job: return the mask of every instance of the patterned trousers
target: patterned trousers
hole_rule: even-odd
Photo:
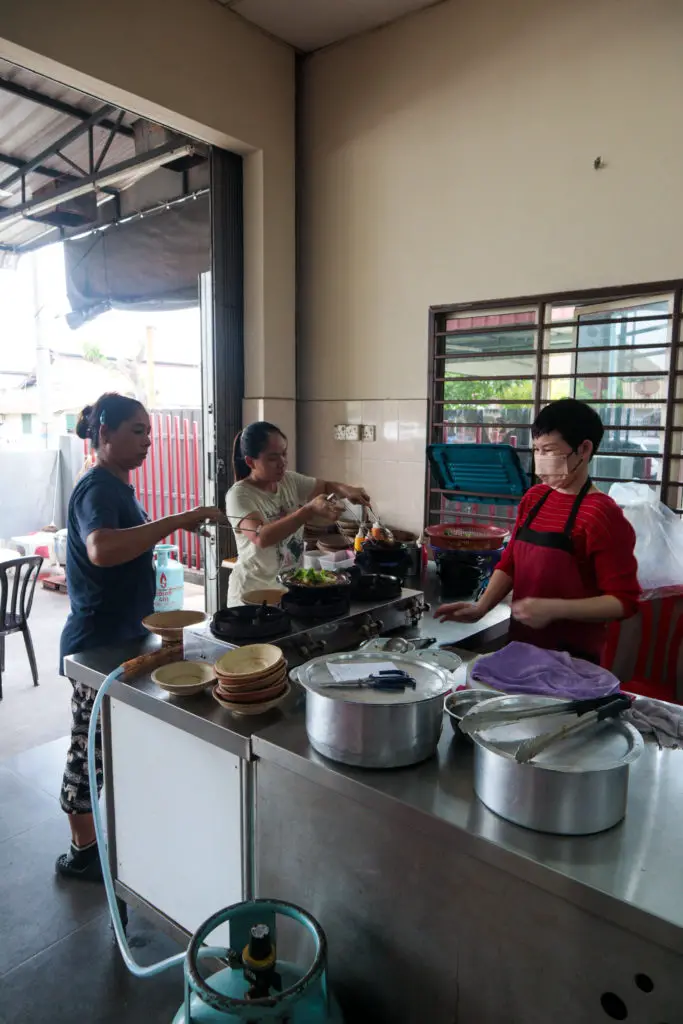
[[[92,812],[87,759],[87,741],[92,709],[96,691],[80,683],[70,680],[73,690],[71,703],[72,717],[71,742],[69,747],[60,795],[60,805],[66,814],[86,814]],[[95,756],[96,762],[97,791],[100,795],[103,782],[101,732],[99,722],[97,727]]]

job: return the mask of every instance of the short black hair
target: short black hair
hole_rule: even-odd
[[[542,409],[532,425],[531,432],[534,439],[557,431],[575,452],[583,441],[592,441],[593,453],[597,452],[604,435],[604,427],[599,415],[591,406],[584,402],[573,398],[566,398],[551,403]]]

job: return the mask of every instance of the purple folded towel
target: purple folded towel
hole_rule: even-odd
[[[564,698],[585,699],[607,695],[619,691],[620,681],[609,671],[584,660],[573,658],[567,653],[542,649],[526,643],[512,642],[501,650],[481,658],[474,664],[471,673],[472,680],[506,693],[535,694]]]

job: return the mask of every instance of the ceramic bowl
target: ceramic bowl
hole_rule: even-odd
[[[241,704],[227,701],[217,692],[219,687],[215,687],[213,691],[213,697],[221,706],[235,715],[256,715],[265,713],[279,706],[288,696],[291,690],[291,686],[287,683],[284,689],[280,695],[270,700],[248,704]]]
[[[281,666],[277,666],[276,670],[266,676],[259,677],[256,679],[245,681],[237,680],[218,675],[216,678],[221,692],[230,693],[246,693],[260,689],[264,687],[274,685],[287,677],[287,665],[283,662]]]
[[[176,611],[166,611],[153,613],[142,620],[143,627],[152,633],[161,637],[163,643],[177,643],[182,640],[183,630],[189,626],[199,624],[207,620],[207,616],[204,612],[188,610],[178,610]]]
[[[188,696],[202,692],[207,686],[215,680],[215,673],[211,664],[199,661],[180,661],[159,667],[151,675],[152,681],[163,690],[173,695]]]
[[[268,644],[254,644],[231,650],[222,656],[215,664],[216,673],[220,676],[240,681],[247,681],[253,679],[265,677],[277,667],[284,659],[281,651],[278,647]]]

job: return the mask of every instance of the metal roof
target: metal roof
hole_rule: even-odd
[[[61,147],[59,152],[46,153],[37,167],[24,175],[24,184],[18,179],[21,166],[43,154],[104,106],[101,101],[0,59],[0,187],[6,182],[5,191],[0,191],[0,261],[12,257],[12,252],[45,236],[47,241],[59,240],[60,235],[46,223],[45,210],[27,210],[22,218],[16,216],[8,217],[8,211],[33,198],[38,190],[52,183],[62,188],[96,171],[98,176],[127,161],[135,161],[137,156],[132,126],[141,119],[134,115],[112,108],[102,120]],[[141,167],[121,183],[114,180],[107,196],[97,187],[99,204],[147,172]],[[9,180],[14,173],[18,180]]]

